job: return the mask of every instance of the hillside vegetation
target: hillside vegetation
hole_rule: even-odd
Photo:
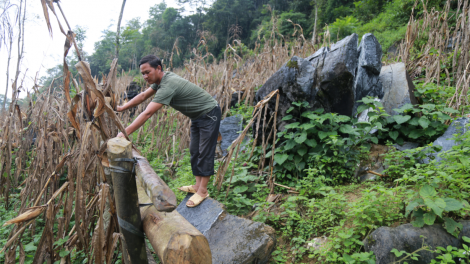
[[[462,227],[458,220],[469,220],[470,134],[455,136],[460,145],[441,155],[447,162],[420,162],[438,149],[429,145],[445,131],[454,118],[469,115],[468,90],[470,85],[469,6],[459,1],[434,1],[426,3],[404,0],[383,1],[309,0],[217,0],[209,7],[202,1],[182,1],[197,5],[196,14],[183,17],[181,11],[160,4],[150,10],[151,18],[142,24],[137,18],[123,27],[120,53],[117,66],[113,61],[115,32],[105,30],[103,39],[95,44],[95,53],[88,55],[78,51],[90,65],[91,74],[81,68],[76,51],[66,58],[72,74],[70,83],[64,88],[65,78],[53,79],[63,74],[63,65],[52,69],[42,80],[43,87],[17,107],[17,97],[1,119],[0,144],[1,206],[0,225],[25,212],[27,217],[0,229],[0,261],[26,263],[49,261],[53,263],[102,263],[105,258],[113,263],[122,263],[118,236],[109,235],[103,240],[97,238],[106,232],[102,224],[104,203],[109,198],[101,164],[104,143],[136,117],[129,112],[115,116],[113,111],[103,106],[104,96],[116,98],[110,107],[124,101],[126,86],[133,80],[145,86],[137,71],[139,58],[148,52],[164,58],[166,67],[207,90],[223,107],[223,116],[243,115],[245,129],[226,157],[216,161],[217,174],[209,188],[212,197],[223,203],[230,213],[269,224],[277,230],[278,244],[272,255],[271,263],[376,263],[373,252],[364,252],[363,241],[374,230],[382,226],[397,226],[408,222],[418,227],[439,223],[453,236],[460,234]],[[360,122],[355,118],[321,111],[307,112],[303,101],[292,104],[292,112],[299,121],[265,139],[254,140],[251,124],[257,116],[263,123],[264,102],[254,106],[255,92],[292,56],[306,57],[351,33],[363,34],[373,32],[386,52],[391,46],[397,51],[383,56],[383,64],[403,61],[416,86],[417,105],[406,105],[397,110],[401,115],[390,116],[384,112],[383,106],[372,98],[363,98],[360,112],[370,108],[368,122]],[[166,108],[156,114],[130,138],[181,201],[184,195],[175,188],[193,183],[189,159],[189,119],[170,108]],[[387,169],[374,180],[360,183],[355,176],[358,164],[371,164],[372,149],[380,145],[389,147],[381,157]],[[463,248],[438,249],[442,253],[435,263],[452,263],[454,257],[469,259]],[[399,152],[392,146],[405,141],[419,142],[420,148]],[[78,49],[86,38],[86,29],[75,27]],[[233,91],[244,91],[237,107],[229,108]],[[317,237],[327,237],[327,242],[318,248],[308,246]],[[317,13],[317,36],[312,44],[313,22]],[[406,262],[415,255],[396,251]],[[135,109],[136,115],[145,110],[145,103]],[[423,245],[422,250],[435,250]],[[274,93],[268,100],[277,100]]]

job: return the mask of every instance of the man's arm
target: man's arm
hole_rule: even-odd
[[[154,89],[150,88],[148,88],[148,89],[141,93],[136,96],[128,102],[122,106],[117,106],[117,111],[120,112],[125,110],[136,106],[143,102],[149,98],[157,92]]]
[[[162,104],[153,102],[150,102],[145,111],[140,114],[126,129],[126,133],[129,135],[131,134],[138,129],[155,113],[163,106]],[[125,136],[121,133],[119,133],[118,136]]]

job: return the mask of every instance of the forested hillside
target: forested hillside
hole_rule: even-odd
[[[141,10],[148,13],[150,18],[145,21],[139,18],[132,19],[122,26],[120,37],[119,70],[138,72],[139,59],[146,54],[154,54],[164,59],[164,64],[168,67],[178,67],[183,65],[184,61],[194,57],[194,49],[206,49],[201,46],[201,41],[205,42],[211,55],[209,59],[222,59],[225,48],[236,40],[244,44],[239,48],[241,56],[252,54],[256,45],[263,45],[272,33],[289,41],[295,31],[294,24],[298,24],[305,39],[313,41],[312,37],[315,29],[318,40],[328,33],[330,42],[334,42],[354,32],[361,36],[366,33],[375,33],[385,52],[405,36],[406,26],[415,3],[414,15],[419,16],[423,10],[422,1],[408,0],[365,0],[361,1],[347,0],[216,0],[210,6],[207,0],[178,0],[181,5],[180,9],[168,8],[165,2],[156,5],[149,10]],[[94,44],[94,53],[85,55],[85,60],[89,62],[94,76],[100,76],[109,71],[111,62],[114,57],[116,31],[111,30],[116,27],[112,23],[103,33],[102,39]],[[48,75],[42,79],[44,85],[48,86],[54,78],[62,74],[61,64],[47,71]],[[87,41],[86,30],[78,25],[73,29],[77,36],[77,42],[82,44]],[[428,6],[440,11],[444,7],[445,1],[439,0],[427,1]],[[452,1],[452,8],[456,8],[458,1]],[[189,8],[194,12],[183,11]]]

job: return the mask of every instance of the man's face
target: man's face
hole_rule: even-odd
[[[161,67],[157,65],[157,69],[155,69],[148,64],[150,63],[145,63],[140,66],[140,69],[144,79],[146,80],[148,84],[152,84],[156,83],[159,84],[161,80]]]

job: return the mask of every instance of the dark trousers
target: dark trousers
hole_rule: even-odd
[[[191,136],[190,143],[191,165],[192,171],[194,176],[210,176],[214,174],[214,164],[215,152],[220,124],[221,118],[221,110],[219,106],[216,107],[203,116],[191,121]]]

